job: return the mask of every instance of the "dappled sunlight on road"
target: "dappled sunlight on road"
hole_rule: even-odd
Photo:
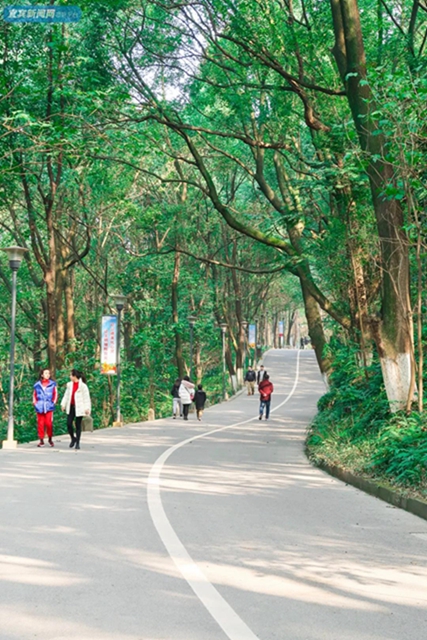
[[[0,618],[7,623],[4,640],[226,640],[226,636],[192,591],[167,552],[149,514],[146,501],[147,480],[153,464],[166,450],[187,439],[189,443],[173,452],[152,485],[160,488],[162,502],[169,524],[193,560],[195,581],[198,567],[260,640],[423,640],[393,627],[393,616],[401,615],[407,630],[410,619],[423,616],[427,606],[427,524],[398,529],[399,513],[391,508],[386,518],[371,500],[308,465],[303,452],[304,434],[322,389],[312,352],[302,352],[299,382],[291,401],[271,414],[269,422],[257,420],[258,398],[243,395],[206,411],[203,422],[166,419],[84,434],[81,452],[68,449],[68,436],[57,436],[54,449],[38,450],[33,443],[1,456],[0,593]],[[292,387],[297,352],[289,354],[289,364],[274,375],[273,408],[285,401]],[[273,352],[265,357],[267,369],[277,367],[283,355]],[[223,426],[227,429],[200,438],[196,437]]]
[[[266,568],[253,569],[238,567],[231,565],[211,565],[205,566],[201,564],[207,576],[215,584],[250,591],[255,593],[293,600],[298,600],[328,607],[336,607],[350,609],[364,609],[379,610],[380,606],[377,602],[368,602],[355,598],[351,590],[346,594],[341,588],[339,593],[334,593],[333,584],[322,584],[316,580],[312,580],[312,576],[301,571],[299,576],[286,575],[280,576],[270,574]]]
[[[216,583],[286,598],[314,602],[327,606],[355,608],[376,607],[392,603],[423,608],[427,607],[427,568],[415,568],[411,565],[389,566],[379,563],[374,564],[361,561],[362,549],[358,549],[358,560],[337,559],[331,548],[330,559],[323,553],[317,562],[305,557],[303,553],[278,552],[276,561],[254,559],[250,561],[240,558],[245,567],[223,564],[200,563],[211,580]]]
[[[427,602],[427,569],[415,570],[412,566],[397,568],[363,566],[354,562],[331,563],[325,572],[324,558],[316,563],[302,558],[296,554],[282,554],[284,565],[278,559],[272,563],[265,560],[244,561],[246,566],[235,564],[213,563],[201,560],[198,564],[210,581],[218,587],[226,587],[288,599],[316,603],[323,606],[353,609],[378,610],[391,603],[402,603],[416,607],[425,607]],[[117,548],[114,552],[121,556],[124,562],[170,576],[176,576],[177,570],[165,555],[149,553],[139,549]]]
[[[297,465],[269,464],[267,469],[264,464],[254,465],[246,470],[240,466],[230,465],[206,466],[175,466],[169,465],[162,475],[161,486],[165,491],[211,494],[242,495],[268,495],[287,487],[291,487],[295,485],[315,488],[323,486],[324,482],[323,478],[314,472],[310,473],[306,465]]]
[[[86,582],[87,580],[76,575],[62,571],[58,566],[51,562],[29,558],[4,555],[0,555],[0,580],[25,584],[38,585],[48,585],[53,587],[62,586],[69,586]]]
[[[92,612],[93,624],[83,624],[80,620],[76,622],[51,612],[46,616],[46,610],[29,613],[26,606],[6,606],[0,604],[0,619],[4,620],[8,617],[13,617],[14,621],[13,628],[8,629],[7,640],[12,638],[19,640],[26,638],[51,638],[55,640],[69,640],[73,637],[77,640],[142,640],[165,640],[162,636],[145,635],[141,636],[141,632],[128,633],[120,630],[120,639],[115,629],[109,630],[100,628],[96,621],[97,617],[97,612]]]

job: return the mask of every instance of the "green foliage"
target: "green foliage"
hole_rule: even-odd
[[[360,363],[360,354],[355,346],[334,343],[335,347],[330,391],[321,398],[318,404],[319,412],[310,428],[307,440],[307,448],[311,459],[317,463],[334,464],[368,476],[423,493],[427,490],[427,417],[414,412],[408,416],[401,412],[390,415],[378,363],[374,362],[365,372]]]
[[[351,439],[356,442],[360,439],[364,439],[368,433],[377,433],[387,416],[389,409],[383,386],[379,363],[376,361],[365,370],[361,363],[360,352],[356,345],[342,345],[337,341],[331,341],[332,355],[332,372],[330,378],[330,391],[320,399],[318,405],[319,413],[312,425],[308,444],[318,444],[329,437],[332,430],[345,440]]]
[[[127,421],[143,420],[151,407],[159,417],[170,412],[169,390],[180,366],[189,369],[189,312],[196,314],[195,339],[199,359],[198,372],[212,402],[221,395],[221,341],[217,323],[226,319],[231,374],[239,351],[239,324],[300,307],[301,295],[291,277],[276,269],[305,270],[336,312],[350,323],[352,340],[358,335],[363,312],[382,321],[381,282],[384,272],[367,171],[369,162],[382,160],[362,151],[335,59],[330,3],[322,2],[293,3],[203,0],[192,5],[132,0],[82,0],[83,19],[73,26],[0,25],[0,42],[3,53],[0,81],[0,233],[2,244],[23,244],[30,250],[18,276],[16,420],[20,440],[30,438],[35,422],[29,397],[38,366],[48,361],[46,338],[55,314],[57,377],[62,389],[72,365],[86,372],[94,403],[96,427],[107,426],[114,418],[115,380],[99,375],[99,325],[102,314],[112,312],[110,293],[121,290],[128,298],[122,334],[122,412]],[[382,187],[382,198],[402,204],[410,247],[425,237],[426,181],[426,70],[423,55],[426,15],[420,8],[411,41],[406,36],[412,3],[394,3],[401,28],[378,2],[359,0],[366,51],[367,77],[361,84],[371,88],[375,104],[370,117],[385,136],[384,158],[393,165],[395,176]],[[387,406],[378,362],[363,371],[355,348],[332,343],[330,347],[335,362],[330,391],[322,400],[311,443],[342,446],[335,454],[350,455],[354,445],[369,458],[377,436],[388,424]],[[0,364],[2,375],[0,413],[6,413],[10,280],[6,262],[0,259]],[[222,205],[245,227],[251,226],[262,238],[277,237],[288,249],[277,251],[231,231],[219,216]],[[47,310],[47,285],[51,263],[56,262],[55,311]],[[357,309],[355,281],[362,282],[366,310]],[[72,323],[76,338],[61,338],[60,320]],[[203,161],[203,172],[185,139],[187,135]],[[176,299],[172,304],[172,281],[176,284]],[[224,269],[220,264],[235,264],[236,270]],[[371,471],[385,464],[375,459]],[[75,308],[65,309],[71,296]]]
[[[372,460],[368,468],[372,468],[376,474],[383,473],[386,477],[391,478],[397,483],[406,486],[427,488],[427,420],[425,416],[413,412],[410,416],[402,415],[394,416],[378,434],[376,449],[372,456]]]

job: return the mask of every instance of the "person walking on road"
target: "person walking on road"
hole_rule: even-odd
[[[181,401],[182,407],[183,416],[184,420],[188,420],[188,415],[190,406],[192,402],[194,395],[194,384],[190,382],[189,376],[184,376],[181,382],[179,389],[179,396]]]
[[[245,380],[247,388],[247,395],[254,395],[255,383],[256,377],[256,373],[251,366],[249,366],[245,378]]]
[[[91,401],[88,387],[84,376],[80,371],[73,369],[70,375],[70,382],[67,383],[65,394],[61,402],[61,409],[67,413],[67,426],[71,441],[69,447],[71,448],[80,449],[81,426],[83,416],[91,414]],[[74,420],[76,428],[74,432]]]
[[[197,389],[195,392],[194,400],[196,409],[197,417],[199,421],[200,421],[203,414],[204,407],[206,400],[206,394],[201,384],[199,384]]]
[[[262,419],[265,407],[265,419],[268,420],[270,412],[271,396],[274,390],[273,384],[271,382],[267,373],[265,373],[263,378],[259,384],[260,400],[259,416],[259,420],[263,420]]]
[[[264,369],[264,365],[260,365],[260,367],[257,373],[257,382],[258,388],[260,383],[264,378],[265,374],[267,374],[266,370]]]
[[[173,419],[176,419],[176,415],[182,416],[182,409],[181,402],[179,394],[179,388],[181,384],[181,379],[177,378],[175,381],[173,386],[171,390],[171,394],[173,398]]]
[[[41,370],[38,381],[34,384],[33,391],[33,403],[37,417],[37,427],[39,440],[38,447],[45,447],[44,439],[47,433],[49,446],[53,447],[53,414],[57,401],[58,394],[57,387],[57,383],[51,379],[51,371],[47,368]]]

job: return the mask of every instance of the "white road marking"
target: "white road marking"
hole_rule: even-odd
[[[272,409],[270,413],[272,413],[281,407],[288,402],[288,401],[292,396],[297,386],[299,377],[299,367],[300,355],[301,351],[299,350],[298,349],[295,377],[293,388],[284,401]]]
[[[149,473],[147,485],[147,500],[150,514],[154,525],[163,543],[171,558],[182,575],[202,603],[230,640],[260,640],[258,638],[208,580],[199,567],[193,560],[178,537],[168,519],[163,507],[160,488],[161,484],[160,476],[164,465],[168,458],[178,449],[193,441],[219,432],[246,424],[259,418],[256,416],[246,420],[212,430],[184,440],[167,449],[154,463]],[[271,413],[286,404],[292,396],[298,383],[300,352],[298,350],[295,378],[293,388],[284,401],[272,409]]]

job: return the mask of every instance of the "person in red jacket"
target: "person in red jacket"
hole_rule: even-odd
[[[259,420],[263,420],[262,419],[265,407],[265,419],[268,420],[269,418],[270,411],[271,395],[274,390],[273,384],[271,382],[267,373],[265,373],[263,378],[260,382],[258,388],[260,395]]]

